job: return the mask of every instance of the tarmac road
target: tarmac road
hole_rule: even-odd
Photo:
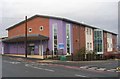
[[[106,78],[111,79],[110,77],[118,77],[119,75],[119,73],[117,72],[100,71],[93,70],[80,68],[78,67],[69,66],[61,65],[52,64],[42,63],[30,62],[22,61],[14,60],[10,57],[3,56],[2,59],[2,77],[71,77],[71,78],[74,77],[76,78],[77,77],[85,78],[94,79],[92,78],[98,79],[102,79],[100,78],[104,79]],[[22,79],[24,78],[20,78]],[[114,79],[116,78],[112,78]]]

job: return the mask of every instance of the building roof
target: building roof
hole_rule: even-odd
[[[94,26],[82,23],[72,20],[65,18],[52,16],[40,15],[35,15],[27,19],[28,21],[33,19],[37,17],[49,18],[56,19],[68,22],[73,23],[80,25],[81,25],[95,29],[100,29],[96,27],[94,27]],[[6,29],[7,30],[9,30],[23,23],[25,23],[25,20],[22,21]],[[103,30],[103,31],[111,33],[116,35],[118,34],[105,30]]]
[[[31,41],[42,40],[48,40],[49,38],[45,36],[38,34],[28,34],[27,37],[27,41]],[[9,38],[4,39],[1,41],[6,42],[24,42],[25,40],[25,35],[20,35],[22,36],[17,36]]]

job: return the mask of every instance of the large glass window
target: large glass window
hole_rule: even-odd
[[[94,47],[96,52],[102,52],[103,51],[102,48],[103,50],[102,41],[103,43],[102,35],[102,31],[94,31]]]
[[[57,44],[58,46],[57,39],[58,39],[57,32],[58,28],[57,30],[57,24],[55,24],[57,23],[53,24],[53,50],[55,55],[57,52]]]
[[[67,54],[71,54],[71,50],[70,52],[71,48],[71,44],[70,41],[71,43],[70,34],[70,24],[66,24],[66,49],[67,47],[66,51],[67,49]]]

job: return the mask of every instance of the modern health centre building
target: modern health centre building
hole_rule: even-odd
[[[98,53],[96,54],[101,54],[106,55],[112,53],[116,51],[117,38],[117,34],[104,30],[88,25],[64,18],[49,16],[40,15],[36,15],[31,17],[27,19],[27,31],[28,41],[27,39],[28,45],[28,54],[31,55],[38,55],[43,56],[45,53],[46,49],[49,49],[49,51],[53,51],[53,55],[57,54],[56,53],[56,51],[58,51],[63,48],[63,52],[58,52],[58,54],[71,55],[71,53],[76,54],[76,52],[82,48],[85,48],[87,52],[88,51],[95,51]],[[25,54],[25,42],[24,44],[25,38],[25,21],[22,21],[22,22],[15,24],[15,25],[8,28],[5,30],[8,30],[8,38],[1,39],[0,46],[0,53],[5,54]]]

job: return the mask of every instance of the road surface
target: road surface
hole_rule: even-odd
[[[52,64],[43,63],[29,62],[23,61],[13,60],[12,57],[8,57],[4,56],[2,58],[2,77],[76,77],[89,78],[94,79],[92,78],[99,79],[101,77],[103,77],[103,79],[112,77],[117,77],[119,76],[119,73],[118,72],[114,72],[102,71],[103,70],[98,71],[90,69],[86,69],[77,67],[69,66],[60,65]],[[114,79],[116,78],[112,78]]]

